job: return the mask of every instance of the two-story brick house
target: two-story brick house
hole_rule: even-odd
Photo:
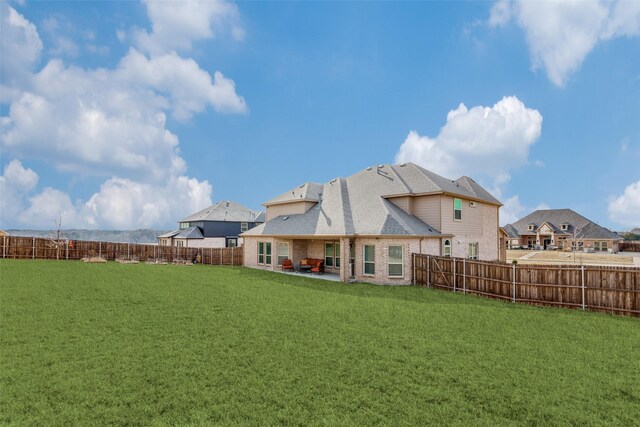
[[[242,234],[244,241],[244,266],[277,271],[284,259],[291,259],[296,266],[303,258],[316,258],[324,260],[326,271],[340,274],[341,280],[346,281],[350,279],[379,283],[406,284],[411,282],[411,253],[418,253],[471,258],[485,260],[496,260],[500,257],[499,238],[499,209],[501,203],[468,176],[450,180],[411,163],[396,165],[381,165],[369,167],[347,178],[336,178],[324,184],[306,183],[290,190],[264,203],[266,210],[266,222]]]

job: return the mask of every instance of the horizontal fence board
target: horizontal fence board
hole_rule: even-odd
[[[228,248],[191,248],[145,244],[110,242],[90,241],[9,236],[2,236],[0,240],[2,247],[2,258],[25,259],[53,259],[76,260],[92,257],[98,257],[108,260],[129,260],[145,262],[190,262],[200,253],[200,263],[211,265],[243,265],[243,256],[244,252],[242,247]]]
[[[619,251],[630,252],[640,252],[640,241],[624,241],[619,243],[618,249]]]
[[[413,258],[413,284],[513,301],[534,304],[587,309],[636,316],[640,316],[640,268],[621,266],[593,266],[521,265],[414,254]]]

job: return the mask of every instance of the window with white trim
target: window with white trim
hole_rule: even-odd
[[[284,260],[289,258],[289,243],[287,242],[279,242],[277,245],[277,266],[282,266]]]
[[[479,243],[475,242],[476,243],[469,243],[469,259],[478,259],[479,249]]]
[[[443,251],[443,255],[446,257],[451,257],[451,241],[448,239],[447,238],[444,242]]]
[[[181,229],[185,229],[189,227],[190,225],[190,223],[188,222],[181,222],[179,228]]]
[[[258,264],[271,265],[271,242],[258,242]]]
[[[242,233],[248,231],[248,223],[246,222],[241,222],[240,227],[240,232]]]
[[[388,246],[388,273],[389,277],[403,277],[403,246],[399,245]]]
[[[453,199],[454,215],[454,221],[461,221],[462,219],[462,203],[461,199],[455,198]]]
[[[332,242],[325,242],[325,264],[324,262],[325,267],[333,267],[334,265],[334,256],[335,258],[334,243]]]
[[[363,247],[364,275],[375,275],[375,245],[364,245]]]

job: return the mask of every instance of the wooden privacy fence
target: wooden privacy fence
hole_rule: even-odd
[[[640,252],[640,241],[625,241],[619,243],[619,251],[630,252]]]
[[[640,316],[640,268],[630,267],[531,265],[521,265],[414,254],[413,259],[413,280],[414,284],[485,296],[515,302],[585,309],[636,316]]]
[[[59,240],[30,237],[3,236],[1,240],[2,244],[2,258],[27,259],[53,259],[76,260],[88,257],[99,257],[109,260],[121,259],[126,260],[179,262],[192,260],[199,252],[201,256],[201,263],[212,265],[243,265],[243,247],[227,248],[191,248],[171,246],[162,246],[147,244],[121,243],[77,240]]]

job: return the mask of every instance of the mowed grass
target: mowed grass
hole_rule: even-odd
[[[640,320],[603,314],[517,305],[424,288],[343,284],[233,267],[90,264],[67,261],[0,261],[0,269],[0,424],[109,425],[223,424],[230,425],[294,424],[298,425],[445,424],[599,424],[636,425],[640,419]]]

